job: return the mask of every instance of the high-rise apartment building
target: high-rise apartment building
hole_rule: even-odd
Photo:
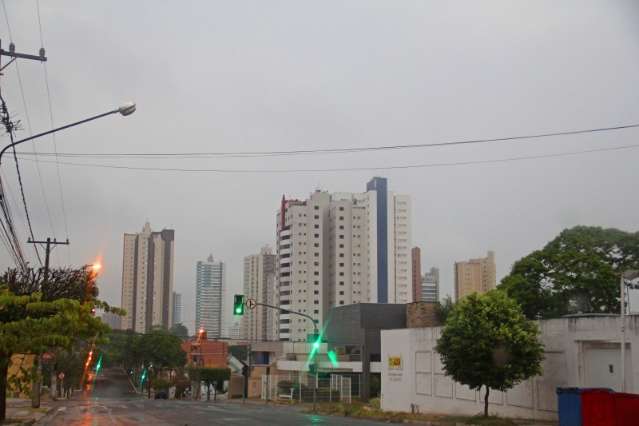
[[[483,258],[471,259],[469,261],[455,262],[455,297],[457,301],[466,296],[473,293],[484,293],[496,287],[496,272],[495,255],[493,251],[488,251],[487,257]]]
[[[246,256],[244,259],[244,269],[243,276],[244,294],[247,299],[252,299],[257,302],[272,305],[276,305],[274,298],[275,294],[275,273],[276,257],[271,248],[267,246],[262,248],[259,254]],[[242,319],[242,337],[249,340],[276,340],[277,333],[275,316],[275,310],[261,306],[255,308],[246,310]]]
[[[416,302],[421,300],[422,281],[421,268],[421,251],[419,247],[414,247],[411,249],[412,271],[412,302]]]
[[[172,318],[173,324],[181,324],[182,322],[182,297],[181,293],[173,292],[173,316]]]
[[[225,281],[226,271],[225,265],[222,261],[215,262],[211,254],[206,261],[198,261],[196,265],[196,312],[195,329],[198,330],[202,329],[206,331],[208,337],[214,339],[222,337],[223,331],[223,319],[224,313],[223,309],[224,305],[223,300],[225,293],[226,285]]]
[[[173,310],[172,298],[174,267],[174,230],[164,229],[159,232],[153,232],[147,221],[141,233],[124,234],[122,284],[122,307],[128,313],[122,319],[122,329],[131,329],[137,332],[146,332],[154,326],[160,326],[167,328],[171,326]]]
[[[374,178],[374,185],[369,184],[369,190],[363,193],[330,193],[317,190],[306,200],[282,199],[276,222],[277,232],[277,255],[276,272],[279,303],[282,308],[307,314],[320,326],[330,319],[326,317],[329,307],[359,303],[408,303],[411,299],[411,265],[410,248],[411,236],[410,197],[386,192],[386,179]],[[302,341],[314,330],[309,320],[295,315],[279,314],[279,340]],[[386,198],[380,210],[379,196]]]
[[[429,271],[424,274],[421,280],[421,289],[420,296],[419,300],[426,302],[437,303],[439,300],[439,268],[432,267]]]

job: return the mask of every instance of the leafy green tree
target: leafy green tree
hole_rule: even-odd
[[[211,400],[210,399],[210,390],[211,384],[215,390],[214,397],[215,401],[217,392],[223,391],[223,386],[225,381],[230,379],[230,369],[222,368],[199,368],[197,373],[197,377],[206,384],[207,388],[207,401]]]
[[[174,324],[170,329],[170,333],[174,335],[183,339],[189,338],[188,337],[188,330],[183,324],[179,323],[180,324]]]
[[[619,274],[626,269],[639,269],[639,233],[629,233],[615,229],[606,229],[595,227],[578,226],[563,231],[542,249],[534,252],[515,263],[510,274],[503,279],[499,287],[520,304],[527,318],[553,318],[572,313],[582,312],[619,313]]]
[[[535,323],[526,319],[517,303],[500,291],[494,290],[482,295],[474,294],[467,296],[457,303],[451,311],[436,347],[440,355],[445,371],[456,381],[478,390],[485,386],[484,416],[488,416],[488,401],[490,388],[504,391],[524,380],[541,373],[541,362],[543,358],[543,346],[538,339],[539,331]]]
[[[183,367],[186,363],[186,354],[181,348],[182,340],[160,327],[152,329],[149,333],[141,335],[138,343],[140,353],[136,355],[143,360],[143,364],[152,364],[156,370],[167,368]]]
[[[76,300],[64,298],[44,302],[42,293],[38,292],[28,295],[16,295],[4,286],[0,288],[0,422],[5,419],[6,407],[7,373],[11,356],[16,353],[23,353],[40,354],[53,348],[70,348],[76,338],[92,338],[107,331],[108,327],[93,315],[93,303],[81,303]]]
[[[448,316],[454,305],[451,295],[447,295],[442,302],[438,301],[436,307],[436,311],[437,318],[442,325],[446,322]]]

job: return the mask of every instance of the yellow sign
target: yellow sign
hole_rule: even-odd
[[[389,356],[388,359],[388,365],[389,369],[397,369],[401,370],[402,368],[402,361],[401,356]]]

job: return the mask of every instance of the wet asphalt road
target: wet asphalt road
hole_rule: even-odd
[[[284,407],[251,403],[229,402],[220,401],[216,402],[169,400],[149,400],[135,394],[125,373],[118,370],[106,370],[104,376],[95,381],[95,388],[89,393],[63,403],[40,421],[37,425],[58,426],[66,425],[79,426],[108,425],[112,426],[145,425],[161,426],[168,425],[284,425],[353,425],[384,424],[349,418],[305,414],[293,407]]]

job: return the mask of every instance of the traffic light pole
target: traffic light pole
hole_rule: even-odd
[[[319,336],[317,325],[314,319],[309,315],[295,311],[293,311],[275,306],[263,303],[252,301],[253,307],[262,306],[267,308],[274,309],[286,314],[293,314],[301,316],[311,321],[314,329],[314,335]],[[315,370],[315,382],[313,388],[313,412],[317,411],[316,410],[317,397],[318,379],[318,371],[316,363],[314,358],[311,360],[312,364],[309,364],[309,369]],[[300,385],[300,397],[301,395],[301,383]],[[250,352],[249,354],[249,361],[250,359]]]

